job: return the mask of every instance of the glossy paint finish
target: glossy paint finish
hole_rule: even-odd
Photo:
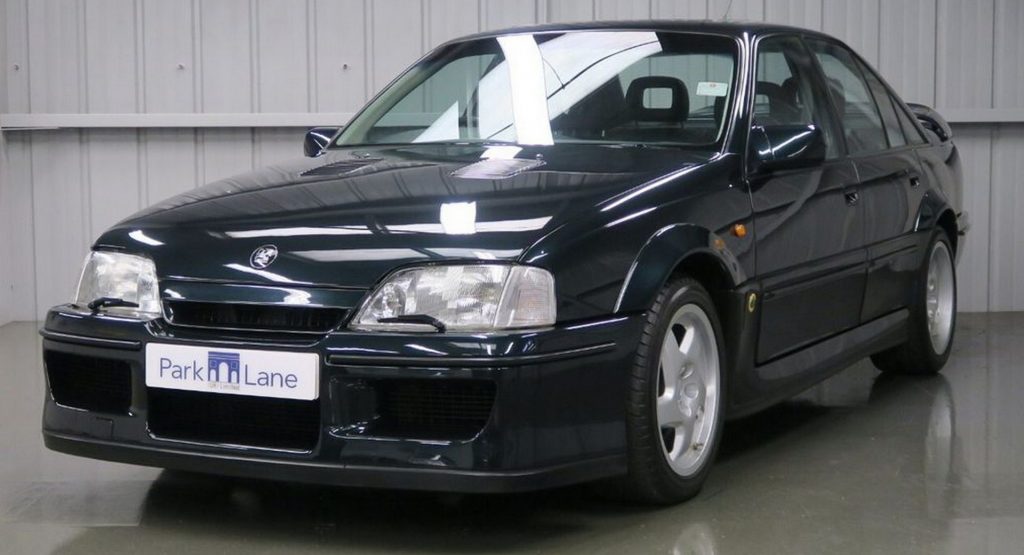
[[[953,353],[942,376],[931,379],[883,378],[864,360],[793,400],[772,409],[726,425],[722,452],[702,494],[684,505],[654,510],[607,501],[591,488],[576,487],[533,494],[493,496],[455,496],[357,490],[181,473],[68,457],[45,449],[38,437],[39,397],[44,388],[37,323],[0,326],[0,372],[6,377],[0,400],[6,416],[0,427],[4,455],[0,461],[0,554],[178,553],[257,554],[268,553],[742,553],[1014,553],[1024,540],[1024,444],[1021,440],[1024,412],[1018,396],[1024,385],[1024,313],[960,314]]]
[[[368,485],[479,490],[528,489],[624,472],[623,391],[642,316],[672,272],[683,271],[701,279],[711,291],[724,325],[729,392],[725,407],[730,417],[746,415],[801,391],[860,358],[899,343],[905,336],[907,294],[923,242],[936,226],[946,226],[955,240],[957,223],[944,192],[959,175],[959,159],[952,144],[929,144],[862,157],[840,156],[818,167],[754,173],[746,156],[753,88],[751,56],[761,35],[798,35],[806,31],[774,26],[697,23],[624,23],[587,26],[546,26],[540,30],[651,27],[733,35],[740,44],[739,79],[721,152],[633,144],[524,146],[515,157],[531,161],[531,168],[515,175],[487,174],[488,146],[462,144],[332,148],[323,154],[218,182],[168,200],[127,219],[100,236],[94,247],[143,254],[155,260],[164,299],[277,304],[306,304],[352,309],[390,272],[408,265],[480,260],[535,264],[555,275],[559,321],[549,329],[480,335],[355,333],[344,328],[307,338],[182,329],[158,319],[146,324],[88,316],[66,305],[53,309],[44,327],[45,348],[128,360],[139,380],[143,344],[155,340],[201,345],[225,341],[240,347],[271,347],[322,354],[322,392],[353,375],[417,376],[427,367],[440,379],[462,376],[485,377],[498,382],[498,402],[487,428],[473,441],[442,445],[406,440],[388,443],[366,438],[335,437],[332,406],[345,401],[325,398],[320,447],[302,458],[212,446],[190,448],[197,456],[168,458],[167,465],[201,469],[203,457],[228,459],[224,473],[269,476],[275,460],[343,467],[370,459],[385,462]],[[146,388],[133,395],[135,413],[96,439],[89,416],[48,402],[43,425],[55,448],[103,458],[104,441],[147,450],[138,461],[158,465],[163,447],[145,431]],[[475,203],[475,234],[451,233],[441,214],[449,203]],[[416,473],[386,472],[385,466],[419,471],[429,467],[434,457],[445,461],[447,475],[436,481],[416,480]],[[277,261],[262,270],[248,264],[255,249],[270,244],[278,249]],[[493,485],[477,485],[461,478],[469,471],[495,472]],[[324,475],[288,469],[294,479],[325,480]],[[108,458],[132,460],[130,452],[110,446]],[[486,175],[465,178],[459,171],[473,164]],[[325,481],[356,484],[364,476],[353,474]],[[563,465],[577,465],[575,476],[562,477]],[[511,481],[508,474],[550,473]]]

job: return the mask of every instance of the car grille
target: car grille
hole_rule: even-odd
[[[496,388],[494,382],[481,380],[466,380],[393,379],[376,381],[373,385],[376,395],[376,406],[377,418],[369,430],[373,435],[427,439],[471,439],[481,431],[488,421],[494,404]]]
[[[44,351],[44,362],[52,397],[58,404],[69,407],[106,413],[127,414],[131,403],[131,375],[130,366],[126,361],[77,355],[56,351]]]
[[[347,313],[347,309],[316,307],[218,303],[164,300],[167,312],[168,320],[172,325],[195,327],[286,332],[315,333],[325,333],[337,327],[342,321]]]
[[[148,422],[151,433],[158,438],[221,444],[307,451],[312,451],[318,442],[320,430],[320,406],[317,400],[308,401],[149,388]]]

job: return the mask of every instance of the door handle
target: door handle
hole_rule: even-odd
[[[919,186],[921,182],[919,176],[915,175],[914,175],[910,177],[909,181],[911,188],[915,188]]]
[[[859,192],[856,190],[846,190],[844,194],[846,204],[851,207],[857,205],[859,201]]]

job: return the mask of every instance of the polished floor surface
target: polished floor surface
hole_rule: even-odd
[[[43,381],[35,324],[11,324],[0,329],[0,553],[218,553],[550,553],[1024,553],[1024,313],[961,316],[952,359],[940,378],[882,377],[864,361],[793,401],[726,426],[722,453],[704,491],[693,501],[676,507],[655,509],[627,506],[603,498],[598,487],[580,487],[529,495],[469,497],[347,490],[281,483],[237,480],[85,460],[45,451],[38,432]]]

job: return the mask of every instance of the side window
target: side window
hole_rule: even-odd
[[[831,97],[842,122],[848,150],[852,154],[885,150],[888,146],[887,139],[878,108],[859,69],[850,53],[838,46],[824,41],[808,40],[808,44],[817,59],[828,82]]]
[[[753,124],[762,126],[779,125],[815,125],[822,129],[827,148],[826,156],[831,159],[839,155],[838,127],[828,112],[827,107],[820,99],[821,95],[816,93],[816,86],[812,79],[811,61],[799,39],[791,37],[772,37],[759,42],[756,63],[756,77],[753,104]]]
[[[899,100],[894,96],[890,94],[890,99],[896,111],[899,122],[909,143],[914,145],[927,144],[927,140],[918,128],[914,125],[912,117],[901,104]]]
[[[890,147],[905,146],[907,142],[897,116],[896,108],[892,101],[886,88],[874,72],[862,63],[858,63],[858,67],[866,78],[873,96],[881,114]]]

